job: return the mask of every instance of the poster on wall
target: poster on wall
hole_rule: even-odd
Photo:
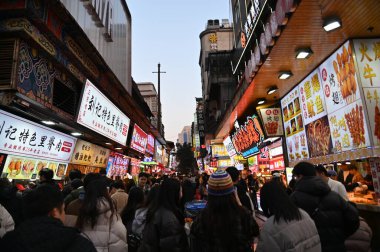
[[[283,128],[281,114],[281,109],[279,108],[266,108],[264,109],[260,109],[260,112],[264,127],[264,129],[268,137],[278,136],[282,136],[283,134]]]
[[[241,154],[245,159],[260,152],[259,146],[264,140],[264,133],[259,121],[257,115],[252,116],[247,118],[244,124],[235,123],[236,130],[233,134],[231,138],[236,150],[238,154]]]
[[[322,81],[323,88],[328,115],[356,101],[361,98],[355,65],[352,48],[350,41],[349,40],[320,65],[319,69]]]
[[[122,112],[101,92],[87,79],[85,86],[78,116],[77,121],[80,124],[125,146],[127,141],[128,131],[130,123],[130,119]]]
[[[316,69],[300,83],[299,88],[301,99],[302,111],[305,125],[306,125],[322,117],[327,115],[327,113],[324,95],[318,68]]]
[[[306,125],[305,132],[306,130],[307,141],[309,153],[310,157],[315,157],[327,155],[333,153],[333,148],[330,129],[329,125],[329,121],[327,115],[313,121]]]
[[[343,107],[335,112],[328,115],[333,147],[335,153],[366,147],[370,146],[370,141],[369,137],[367,124],[364,115],[364,108],[361,99],[347,106]]]
[[[309,157],[308,148],[306,140],[306,136],[304,128],[304,123],[302,115],[299,88],[297,85],[293,90],[286,95],[281,101],[281,105],[284,124],[288,157],[290,161],[307,158]]]
[[[365,102],[367,109],[371,131],[372,138],[374,142],[374,146],[380,146],[380,103],[379,105],[380,94],[380,39],[361,39],[359,40],[353,40],[355,50],[356,58],[361,84],[362,84]]]
[[[148,140],[148,136],[136,123],[134,126],[134,130],[132,136],[130,147],[133,149],[142,153],[145,153],[146,147]]]
[[[48,160],[39,159],[28,157],[13,155],[8,155],[5,162],[2,177],[5,177],[9,179],[38,179],[38,175],[39,171],[43,168],[48,168],[52,170],[54,174],[53,179],[59,180],[64,178],[66,171],[67,167],[67,163],[64,163]]]
[[[59,162],[68,162],[70,159],[76,142],[76,138],[70,136],[33,122],[9,113],[4,111],[0,110],[0,152],[3,153],[19,155],[34,158],[39,158],[53,160]]]

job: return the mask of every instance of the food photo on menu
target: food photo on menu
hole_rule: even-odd
[[[295,113],[298,113],[299,112],[301,108],[300,107],[299,97],[297,97],[297,99],[296,97],[294,101]]]
[[[289,112],[289,117],[292,117],[294,114],[294,110],[293,103],[290,103],[288,106],[289,111],[288,114]]]
[[[284,121],[287,121],[289,118],[288,112],[288,108],[286,107],[283,108],[283,113]]]

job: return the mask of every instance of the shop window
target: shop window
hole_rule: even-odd
[[[15,40],[1,40],[0,43],[0,87],[3,86],[10,86],[12,81],[12,70],[13,64],[14,50]]]
[[[74,116],[76,111],[77,99],[77,93],[76,91],[68,87],[59,80],[55,78],[54,82],[53,101],[53,105],[69,114]]]

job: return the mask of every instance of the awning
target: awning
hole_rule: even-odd
[[[157,165],[157,163],[153,161],[149,161],[151,162],[142,162],[139,164],[146,165]]]

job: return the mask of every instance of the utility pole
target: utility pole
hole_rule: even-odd
[[[167,72],[162,72],[160,69],[161,65],[162,64],[158,63],[158,71],[156,72],[151,72],[153,73],[157,73],[158,75],[158,109],[157,128],[161,136],[161,110],[160,93],[160,75],[161,73],[165,73]]]

